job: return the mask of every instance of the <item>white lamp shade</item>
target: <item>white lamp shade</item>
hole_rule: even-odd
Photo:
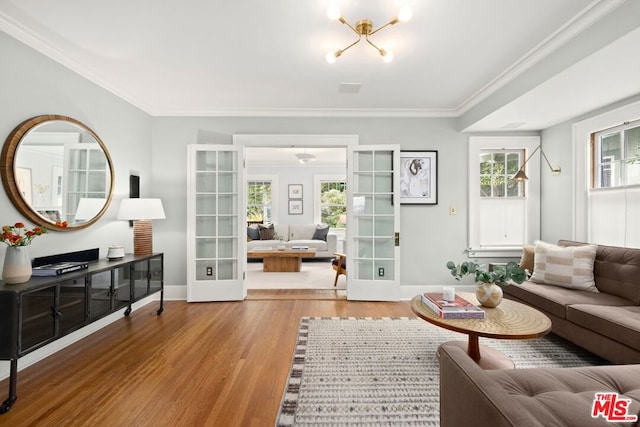
[[[121,201],[119,210],[117,216],[117,220],[143,220],[164,219],[166,218],[161,199],[147,198],[132,198],[130,199],[124,199]]]

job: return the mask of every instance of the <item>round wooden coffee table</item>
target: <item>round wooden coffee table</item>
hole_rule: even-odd
[[[532,339],[546,335],[551,329],[551,321],[546,315],[535,309],[524,304],[504,298],[497,308],[489,308],[481,307],[486,313],[486,319],[442,319],[432,310],[422,302],[420,294],[412,299],[411,308],[416,315],[429,322],[440,327],[468,335],[468,342],[457,341],[447,344],[455,344],[466,350],[470,357],[484,369],[505,369],[514,367],[513,362],[504,354],[488,346],[479,344],[479,337],[483,337],[499,339]],[[456,292],[462,297],[475,305],[479,305],[474,293]]]

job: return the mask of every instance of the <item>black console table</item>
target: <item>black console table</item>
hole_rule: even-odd
[[[160,292],[160,306],[156,314],[162,314],[164,286],[163,281],[163,253],[146,256],[126,255],[122,260],[102,260],[90,262],[87,269],[52,277],[32,277],[28,282],[14,285],[7,285],[0,281],[0,360],[10,360],[10,373],[9,396],[0,407],[0,413],[6,413],[17,399],[17,364],[19,358],[99,319],[126,307],[123,315],[128,316],[131,312],[133,303],[154,293]]]

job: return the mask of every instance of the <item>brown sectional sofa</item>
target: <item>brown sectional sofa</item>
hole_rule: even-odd
[[[460,347],[444,343],[438,350],[440,362],[440,427],[484,426],[491,427],[529,427],[574,426],[578,427],[603,426],[639,426],[640,422],[612,423],[603,417],[591,418],[592,407],[596,392],[616,392],[619,399],[629,399],[626,414],[640,416],[640,365],[599,366],[574,368],[538,368],[483,371]]]
[[[594,280],[599,293],[570,289],[527,281],[520,285],[511,285],[503,288],[506,297],[519,301],[534,307],[545,313],[552,321],[552,332],[584,348],[597,355],[617,364],[629,364],[640,363],[640,249],[626,248],[598,245],[594,266]],[[584,243],[565,240],[560,240],[558,246],[576,246]]]
[[[511,369],[484,371],[459,347],[445,343],[438,348],[440,364],[440,427],[481,426],[493,427],[606,426],[640,426],[640,250],[598,245],[593,271],[598,293],[577,290],[531,282],[503,287],[506,297],[525,303],[546,313],[552,321],[552,331],[570,341],[618,365],[566,368]],[[617,393],[617,399],[628,399],[627,415],[639,417],[637,422],[611,422],[603,416],[591,417],[596,393]],[[584,243],[560,240],[559,246],[576,246]]]

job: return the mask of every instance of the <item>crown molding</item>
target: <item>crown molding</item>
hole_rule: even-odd
[[[67,68],[107,91],[115,96],[120,98],[146,113],[151,115],[151,108],[139,99],[122,90],[106,81],[97,75],[91,70],[54,47],[49,42],[19,23],[0,12],[0,29],[14,38]]]
[[[328,118],[344,117],[351,118],[365,117],[384,118],[430,118],[457,117],[457,110],[451,109],[361,109],[309,108],[289,109],[267,108],[229,108],[231,109],[209,110],[159,110],[149,113],[154,116],[224,117],[291,117]]]
[[[456,110],[458,116],[462,115],[532,67],[546,57],[567,43],[577,35],[584,31],[596,22],[627,0],[596,0],[588,6],[559,29],[537,45],[531,50],[461,104]]]

